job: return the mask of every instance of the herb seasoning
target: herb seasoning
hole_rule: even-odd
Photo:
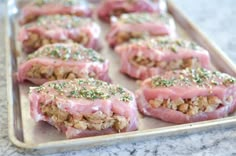
[[[195,85],[201,87],[213,88],[211,87],[214,86],[219,86],[221,85],[228,86],[232,85],[236,83],[236,79],[227,74],[221,73],[217,71],[213,71],[213,72],[203,68],[198,68],[196,69],[187,69],[179,71],[171,72],[165,76],[161,76],[155,77],[151,79],[151,86],[154,87],[171,87],[176,85],[183,86],[190,86]]]
[[[120,22],[129,24],[133,24],[146,23],[155,21],[158,22],[163,22],[167,24],[169,23],[170,17],[169,15],[165,14],[157,14],[141,13],[132,13],[130,14],[123,14],[119,19]]]
[[[36,27],[34,26],[36,25],[47,30],[58,28],[71,29],[75,29],[79,27],[86,26],[87,26],[92,22],[91,19],[87,18],[82,18],[77,16],[69,15],[61,15],[57,14],[59,15],[54,15],[40,16],[36,21],[25,25],[25,29],[26,28]]]
[[[60,59],[66,61],[71,60],[78,61],[85,60],[89,60],[95,62],[103,62],[105,61],[100,54],[99,54],[95,51],[94,50],[85,48],[79,45],[79,44],[74,43],[72,44],[58,44],[48,45],[43,48],[40,49],[32,54],[28,55],[28,60],[31,59],[41,57],[46,57]]]
[[[178,39],[172,39],[168,37],[154,37],[156,38],[151,38],[141,39],[131,40],[131,44],[132,43],[140,45],[148,45],[146,46],[150,49],[161,49],[162,51],[165,50],[169,50],[173,52],[174,53],[178,53],[180,47],[181,48],[191,49],[195,50],[200,49],[202,48],[198,46],[194,43],[189,41]]]
[[[128,102],[134,99],[133,98],[128,91],[127,91],[123,88],[117,85],[113,85],[99,80],[97,80],[90,78],[92,79],[78,79],[67,81],[50,82],[37,88],[36,91],[42,93],[46,93],[47,95],[47,91],[52,90],[56,97],[57,96],[65,96],[69,98],[82,98],[90,100],[102,99],[106,99],[111,98],[111,96],[117,97],[119,101]]]
[[[82,5],[86,5],[86,1],[82,0],[34,0],[34,4],[38,6],[39,7],[41,7],[46,4],[51,4],[49,3],[53,4],[55,3],[60,4],[66,6]]]
[[[162,77],[159,77],[152,79],[152,86],[159,87],[170,87],[174,85],[174,79],[167,80],[160,78]]]

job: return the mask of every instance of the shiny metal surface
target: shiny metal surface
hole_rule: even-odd
[[[12,142],[17,146],[31,150],[36,150],[40,153],[60,152],[75,149],[80,149],[98,146],[107,145],[124,142],[130,142],[150,138],[154,136],[173,135],[177,133],[181,133],[208,128],[212,128],[218,126],[227,126],[236,121],[234,114],[232,116],[221,119],[195,123],[178,125],[167,123],[147,117],[140,116],[139,131],[101,136],[84,138],[69,140],[65,139],[64,135],[59,132],[54,128],[46,123],[42,122],[36,123],[31,119],[29,111],[29,104],[27,97],[28,88],[31,84],[27,83],[21,84],[17,84],[15,74],[18,65],[24,56],[21,53],[19,44],[16,40],[17,30],[18,32],[17,19],[17,14],[11,14],[15,12],[9,11],[6,17],[6,29],[8,29],[6,36],[6,43],[7,75],[8,102],[9,108],[9,136]],[[192,39],[210,51],[214,66],[220,70],[229,73],[234,76],[236,76],[236,69],[234,64],[212,43],[185,17],[175,7],[170,1],[168,7],[170,14],[172,14],[176,20],[178,33],[183,37]],[[127,88],[133,91],[138,87],[138,84],[133,80],[119,73],[119,60],[117,55],[109,49],[104,40],[102,41],[103,46],[102,54],[111,61],[110,71],[110,75],[114,83],[118,83]],[[108,29],[108,25],[100,22],[104,32],[102,35],[103,40]]]

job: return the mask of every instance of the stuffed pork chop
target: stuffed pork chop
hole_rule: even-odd
[[[18,71],[18,79],[21,83],[26,80],[33,82],[35,84],[42,84],[47,81],[63,79],[87,78],[91,77],[97,79],[110,82],[110,79],[108,75],[109,62],[105,59],[98,53],[94,50],[85,48],[79,44],[73,43],[58,43],[54,44],[46,45],[41,48],[32,54],[28,55],[28,59],[19,66]]]
[[[31,22],[35,20],[40,16],[49,15],[53,15],[57,14],[66,15],[64,14],[71,15],[86,17],[90,17],[92,15],[92,11],[88,4],[85,0],[33,0],[33,1],[27,4],[22,8],[20,18],[20,24],[25,24]]]
[[[176,36],[175,29],[175,25],[173,19],[168,14],[146,13],[131,13],[129,14],[123,14],[121,17],[117,18],[113,18],[113,22],[111,26],[111,28],[106,37],[108,43],[112,48],[122,43],[129,41],[130,39],[134,39],[141,38],[148,36],[167,36],[174,37]]]
[[[117,16],[118,17],[122,14],[126,13],[139,12],[147,12],[151,13],[154,12],[158,13],[163,12],[166,10],[166,6],[165,1],[161,0],[155,0],[157,1],[149,0],[104,0],[98,8],[98,17],[104,21],[109,22],[111,17],[113,16]]]
[[[88,48],[98,49],[99,47],[98,41],[100,34],[100,29],[99,25],[92,20],[88,18],[81,18],[76,16],[66,15],[50,15],[46,16],[40,16],[37,20],[33,22],[23,26],[20,30],[18,38],[22,44],[23,50],[28,53],[32,52],[44,45],[54,43],[62,43],[75,42],[83,45]]]
[[[65,134],[67,138],[73,138],[106,134],[130,131],[136,130],[138,121],[136,104],[134,95],[128,90],[117,85],[110,84],[103,81],[92,79],[77,79],[73,80],[61,80],[48,82],[38,87],[32,87],[30,90],[29,97],[31,109],[31,116],[36,121],[45,121],[54,126]]]
[[[145,79],[155,75],[164,73],[165,71],[182,69],[189,68],[197,68],[201,67],[205,68],[209,68],[210,64],[210,59],[208,51],[202,48],[193,42],[181,39],[173,39],[165,37],[157,37],[153,38],[149,38],[136,40],[132,40],[131,42],[120,45],[115,48],[115,51],[120,55],[121,59],[121,72],[126,74],[133,78],[140,79]]]
[[[177,123],[185,123],[201,121],[215,119],[224,117],[235,111],[236,107],[236,96],[235,92],[236,88],[236,79],[229,75],[216,71],[211,71],[201,68],[196,69],[189,69],[174,71],[167,72],[161,76],[156,76],[145,80],[142,84],[140,89],[136,92],[138,107],[141,112],[146,115],[163,120],[168,122]]]

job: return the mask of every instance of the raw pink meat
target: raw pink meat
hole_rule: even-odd
[[[20,24],[25,24],[32,21],[37,19],[37,17],[46,15],[65,14],[73,15],[78,16],[89,17],[92,15],[92,11],[88,4],[85,0],[69,0],[71,1],[65,0],[35,0],[30,3],[27,4],[22,8],[21,13],[20,20]]]
[[[195,69],[188,69],[184,70],[174,71],[167,72],[161,76],[157,76],[147,79],[141,83],[141,87],[136,93],[136,98],[139,110],[145,115],[160,119],[168,122],[177,123],[185,123],[201,121],[215,119],[224,117],[235,111],[236,107],[236,96],[235,92],[236,88],[236,79],[226,74],[215,71],[211,71],[201,68]],[[192,115],[181,112],[178,107],[175,109],[169,108],[172,106],[164,107],[165,106],[154,107],[150,104],[150,100],[155,99],[166,99],[175,100],[180,98],[184,100],[189,99],[193,99],[199,97],[206,97],[215,96],[221,100],[220,104],[215,108],[209,111],[200,111],[197,113]],[[191,106],[200,106],[200,103],[192,103]],[[210,101],[207,101],[209,106]]]
[[[29,97],[31,109],[31,114],[32,118],[36,121],[45,121],[56,127],[59,130],[66,134],[67,138],[73,138],[98,135],[115,133],[120,132],[132,131],[137,129],[137,125],[138,121],[136,103],[134,95],[128,90],[117,85],[109,84],[105,82],[93,79],[76,79],[74,80],[61,80],[48,82],[38,87],[32,87],[30,90]],[[81,121],[85,121],[91,124],[91,119],[95,112],[108,116],[105,120],[109,118],[109,117],[120,116],[124,118],[128,121],[127,125],[121,129],[117,130],[114,125],[109,127],[100,129],[100,130],[89,127],[78,128],[74,125],[64,124],[67,122],[72,122],[68,118],[69,115],[72,121],[78,120]],[[55,107],[68,116],[66,117],[64,116],[63,122],[58,119],[62,119],[59,115],[55,118],[54,116],[50,117],[50,112],[45,113],[45,109],[42,108],[47,107],[54,107],[54,112],[56,111]],[[93,123],[99,123],[99,119],[94,117],[93,121],[95,120],[97,121]]]
[[[91,49],[85,48],[78,44],[72,43],[57,43],[59,44],[46,45],[35,52],[29,55],[27,60],[21,64],[18,70],[18,79],[20,83],[26,80],[33,82],[35,84],[42,84],[50,80],[61,79],[70,79],[69,74],[71,73],[81,78],[92,77],[102,80],[110,82],[110,79],[108,75],[109,64],[108,60],[103,59],[100,54]],[[39,66],[43,66],[44,69],[40,68],[35,70]],[[35,68],[34,73],[32,70],[33,66]],[[32,74],[28,74],[30,70]],[[36,71],[39,74],[35,74]],[[57,69],[57,74],[56,72]]]
[[[109,32],[106,37],[107,40],[110,46],[113,47],[124,42],[128,41],[133,38],[142,38],[148,36],[169,36],[173,38],[176,36],[175,28],[175,24],[173,20],[170,16],[166,14],[146,13],[132,13],[128,14],[124,14],[119,18],[113,18],[113,22],[112,22],[110,31]]]
[[[50,15],[48,16],[41,16],[34,22],[28,24],[21,28],[18,38],[22,45],[24,51],[29,53],[35,51],[43,45],[53,43],[78,42],[88,48],[99,49],[99,42],[98,44],[100,33],[100,29],[99,25],[92,20],[88,18],[81,18],[76,16],[66,15]]]
[[[166,10],[166,6],[165,1],[161,0],[158,0],[154,2],[153,0],[131,0],[133,1],[125,0],[104,0],[99,7],[97,13],[98,11],[98,14],[99,18],[109,23],[111,15],[112,16],[118,16],[123,13],[142,12],[156,12],[158,13],[167,11]]]
[[[115,51],[120,55],[121,59],[121,72],[125,73],[134,78],[139,79],[145,79],[152,76],[162,73],[166,71],[175,69],[186,68],[180,64],[176,63],[176,68],[173,64],[168,66],[172,67],[170,68],[161,66],[161,63],[168,63],[168,62],[181,60],[193,58],[197,59],[199,63],[198,64],[200,67],[209,68],[210,64],[210,60],[209,53],[204,49],[198,46],[192,42],[180,39],[173,39],[165,37],[157,37],[153,38],[148,38],[136,40],[132,40],[131,42],[120,45],[115,48]],[[147,59],[151,63],[155,61],[156,63],[151,66],[147,61],[146,65],[134,64],[132,59],[136,56]],[[192,66],[185,66],[188,67],[194,68],[193,64]],[[158,62],[160,65],[157,65]]]

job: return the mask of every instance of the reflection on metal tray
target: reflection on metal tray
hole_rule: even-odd
[[[115,144],[116,143],[133,142],[138,140],[142,140],[158,136],[179,134],[190,131],[216,127],[216,126],[227,125],[236,121],[234,114],[228,117],[220,119],[189,124],[175,125],[140,115],[139,131],[107,135],[67,140],[63,134],[59,132],[53,127],[44,122],[37,123],[31,119],[30,114],[29,102],[27,98],[28,87],[33,84],[25,83],[19,85],[16,81],[15,74],[19,61],[22,57],[19,49],[19,45],[16,41],[17,27],[16,15],[12,14],[11,9],[9,9],[9,14],[6,18],[6,27],[8,30],[6,37],[7,81],[8,96],[9,118],[9,137],[14,144],[19,147],[31,150],[36,150],[40,153],[47,153],[81,149],[98,146]],[[214,67],[219,70],[230,74],[236,77],[236,70],[235,66],[229,58],[228,58],[195,27],[175,6],[171,1],[168,1],[168,11],[174,18],[176,22],[178,34],[182,37],[193,40],[208,50],[209,50]],[[103,50],[102,54],[111,61],[110,70],[110,75],[112,78],[114,83],[118,83],[133,91],[138,87],[137,83],[132,79],[125,76],[119,72],[119,61],[116,54],[110,50],[103,39]],[[105,31],[108,29],[108,25],[101,22],[99,22]],[[14,1],[10,1],[13,3],[8,8],[17,8],[21,5],[15,5]],[[102,35],[102,39],[106,33],[106,31]],[[17,10],[13,9],[13,13]]]

